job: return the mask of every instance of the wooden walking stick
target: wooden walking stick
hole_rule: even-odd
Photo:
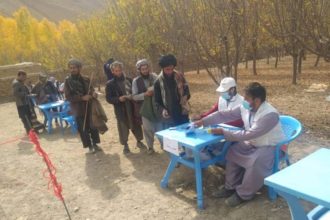
[[[86,104],[85,115],[84,120],[83,131],[85,131],[87,117],[88,105],[89,101],[87,101]],[[94,72],[92,72],[90,79],[90,81],[88,89],[87,95],[89,94],[93,78]]]

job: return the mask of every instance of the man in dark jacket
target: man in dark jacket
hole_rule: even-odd
[[[59,97],[58,92],[56,88],[53,83],[47,80],[48,77],[46,73],[40,73],[39,75],[39,79],[38,83],[34,86],[31,92],[32,93],[36,95],[36,104],[43,104],[53,102],[55,102],[59,100]],[[59,110],[56,108],[54,108],[53,107],[52,112],[56,112]],[[55,118],[55,122],[58,126],[58,120],[59,119]]]
[[[126,154],[130,152],[129,147],[127,143],[128,140],[129,130],[131,130],[135,137],[137,141],[137,147],[141,148],[146,146],[140,141],[143,139],[143,135],[141,125],[139,118],[134,117],[133,111],[132,94],[132,80],[124,76],[123,69],[123,65],[120,61],[116,61],[111,64],[111,69],[114,76],[112,80],[108,81],[106,87],[106,96],[107,102],[114,105],[114,109],[117,121],[117,126],[119,135],[120,143],[124,146],[123,153]]]
[[[47,80],[48,76],[44,73],[40,73],[39,75],[39,79],[38,83],[34,86],[31,92],[31,93],[36,94],[36,98],[37,104],[43,104],[51,102],[54,102],[59,100],[58,92],[56,88],[53,84],[53,83]]]
[[[70,59],[68,63],[68,67],[71,73],[71,75],[66,78],[64,90],[66,98],[70,103],[71,110],[76,119],[79,133],[84,148],[88,147],[90,152],[94,152],[102,149],[96,144],[100,143],[100,138],[98,130],[93,127],[91,123],[91,106],[89,101],[94,97],[98,96],[94,91],[89,78],[83,77],[80,73],[82,67],[82,63],[76,59]]]
[[[19,117],[23,123],[25,129],[27,134],[29,134],[28,133],[32,127],[32,120],[31,122],[32,117],[32,113],[30,109],[30,101],[28,95],[29,95],[29,91],[27,87],[26,87],[24,83],[27,77],[27,73],[21,70],[19,71],[18,72],[17,77],[13,82],[12,86],[13,90],[13,95],[14,95],[18,113]]]
[[[157,108],[159,112],[162,117],[164,125],[167,128],[171,126],[174,126],[189,122],[189,115],[190,107],[188,101],[190,99],[190,95],[189,88],[187,82],[182,74],[178,72],[174,69],[177,64],[175,56],[171,54],[160,57],[159,65],[162,69],[160,74],[154,85],[154,91],[155,101]]]

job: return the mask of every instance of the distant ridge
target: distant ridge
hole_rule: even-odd
[[[27,7],[33,16],[39,19],[46,18],[51,21],[56,22],[64,19],[74,21],[80,18],[84,17],[88,17],[91,13],[103,10],[107,4],[108,0],[0,0],[0,15],[5,16],[11,16],[15,11],[21,7]]]

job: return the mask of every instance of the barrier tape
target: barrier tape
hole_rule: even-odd
[[[68,210],[63,197],[62,194],[62,185],[57,181],[56,174],[56,169],[55,167],[49,158],[47,153],[43,150],[41,146],[37,135],[33,129],[31,129],[29,133],[29,137],[31,142],[35,145],[35,148],[37,152],[43,159],[47,167],[47,169],[43,171],[43,176],[47,178],[47,170],[48,172],[48,176],[49,180],[48,185],[48,190],[51,186],[53,189],[54,195],[61,200],[64,206],[68,216],[70,220],[71,220],[71,217]]]

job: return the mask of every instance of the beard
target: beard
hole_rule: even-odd
[[[144,78],[142,79],[148,79],[149,77],[149,72],[146,74],[142,74],[141,72],[141,76]]]

